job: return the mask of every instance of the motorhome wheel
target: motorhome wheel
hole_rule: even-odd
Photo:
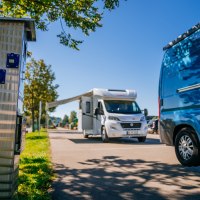
[[[195,166],[200,165],[200,150],[197,144],[197,139],[196,139],[194,130],[190,128],[184,128],[180,130],[176,137],[175,142],[175,149],[176,155],[180,163],[185,166]]]
[[[88,135],[87,135],[85,130],[83,130],[83,136],[84,138],[88,138]]]
[[[145,142],[146,138],[147,137],[138,137],[138,141],[141,142]]]

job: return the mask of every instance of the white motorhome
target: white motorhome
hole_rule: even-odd
[[[144,115],[136,102],[137,93],[133,90],[123,90],[101,89],[93,89],[88,92],[78,96],[63,100],[54,102],[48,104],[48,108],[54,107],[62,104],[70,102],[75,100],[79,100],[78,126],[78,130],[83,132],[84,137],[86,138],[90,135],[101,135],[103,142],[108,142],[110,138],[128,138],[126,137],[138,138],[138,142],[143,142],[146,140],[147,130],[147,123]],[[145,108],[145,114],[147,111]]]

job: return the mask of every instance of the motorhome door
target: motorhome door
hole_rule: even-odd
[[[89,97],[82,96],[81,99],[81,103],[80,101],[81,107],[81,117],[82,123],[80,120],[80,122],[82,126],[82,130],[92,130],[93,128],[93,112],[92,99],[93,98]]]
[[[103,124],[104,126],[104,121],[105,119],[103,107],[102,102],[99,101],[98,103],[98,107],[97,105],[99,112],[99,113],[94,120],[95,122],[95,128],[96,132],[94,133],[98,134],[101,134],[101,128]]]

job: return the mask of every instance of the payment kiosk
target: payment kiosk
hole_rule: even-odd
[[[27,50],[27,43],[30,41],[35,41],[36,37],[34,20],[30,19],[0,17],[0,199],[11,199],[17,187],[18,168],[19,158],[20,153],[23,148],[23,140],[25,133],[25,128],[23,124],[23,92],[24,88],[23,85],[25,66]]]

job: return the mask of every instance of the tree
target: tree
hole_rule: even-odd
[[[34,126],[35,119],[37,119],[37,125],[39,122],[39,103],[41,100],[42,104],[42,116],[45,116],[46,114],[45,106],[47,101],[48,102],[55,101],[58,97],[58,95],[56,89],[60,86],[56,85],[58,84],[54,85],[55,75],[51,70],[51,66],[50,65],[46,65],[43,60],[36,61],[35,59],[31,59],[31,62],[27,63],[27,66],[25,74],[24,96],[24,106],[25,114],[27,115],[31,115],[33,128],[33,132],[35,131]],[[53,109],[49,110],[53,112]]]
[[[72,128],[77,126],[78,121],[77,117],[77,113],[75,111],[71,111],[69,119],[69,122],[72,126]]]
[[[48,25],[53,22],[60,21],[61,29],[61,33],[56,36],[60,38],[60,43],[67,46],[78,50],[78,45],[84,41],[80,40],[73,39],[70,33],[71,29],[77,29],[81,30],[84,34],[88,36],[91,32],[95,32],[96,28],[102,26],[101,21],[103,17],[103,10],[112,10],[119,6],[119,0],[30,0],[1,0],[0,4],[3,16],[21,17],[25,17],[29,16],[34,19],[35,19],[37,28],[47,32],[48,28]]]
[[[68,122],[69,124],[69,116],[68,115],[64,115],[64,117],[62,121],[62,126],[64,127]]]

